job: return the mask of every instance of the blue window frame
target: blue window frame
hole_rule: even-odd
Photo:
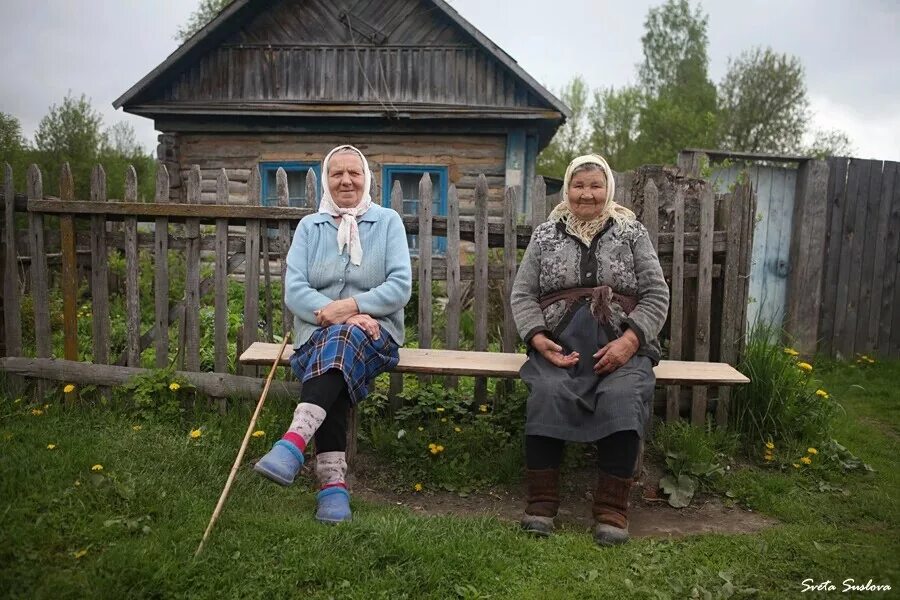
[[[391,206],[390,197],[395,181],[400,183],[403,198],[402,207],[392,207],[402,214],[407,215],[418,215],[419,197],[418,199],[419,182],[424,174],[428,173],[431,177],[433,193],[433,215],[446,216],[447,212],[447,198],[449,183],[448,168],[444,166],[415,166],[396,165],[383,167],[382,178],[382,206]],[[446,252],[446,237],[435,237],[433,243],[433,253],[442,254]],[[416,235],[408,235],[408,242],[412,254],[418,254],[418,240]]]
[[[317,206],[321,193],[321,165],[316,162],[259,162],[261,181],[261,203],[265,206],[272,206],[277,204],[276,172],[279,167],[284,169],[288,177],[289,206],[306,207],[306,178],[309,168],[313,169],[317,182]]]

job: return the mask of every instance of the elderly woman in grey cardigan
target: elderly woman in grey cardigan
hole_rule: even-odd
[[[398,213],[372,203],[370,192],[372,178],[366,159],[358,149],[347,145],[335,148],[323,159],[324,193],[317,213],[304,217],[297,227],[287,258],[284,301],[294,316],[294,353],[290,360],[293,372],[303,384],[301,401],[297,406],[287,432],[255,466],[256,471],[282,485],[290,485],[304,463],[304,452],[314,437],[316,444],[316,474],[319,480],[316,519],[329,524],[351,520],[350,499],[345,480],[347,465],[345,457],[348,408],[366,397],[368,382],[380,373],[397,365],[399,358],[398,347],[404,343],[403,310],[411,295],[411,266],[404,226]]]
[[[599,545],[622,543],[628,539],[628,500],[640,447],[650,415],[655,378],[652,368],[661,359],[658,335],[666,319],[669,296],[659,260],[645,228],[630,210],[615,203],[613,173],[603,157],[591,154],[574,159],[567,169],[562,190],[563,199],[545,222],[536,227],[513,286],[511,304],[518,331],[530,349],[520,374],[529,388],[526,424],[527,507],[521,523],[526,530],[541,535],[550,535],[559,505],[559,472],[565,441],[596,443],[599,458],[598,481],[593,497],[594,537]]]

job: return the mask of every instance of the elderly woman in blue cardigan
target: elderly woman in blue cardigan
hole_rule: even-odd
[[[319,483],[316,519],[329,524],[351,520],[350,500],[345,481],[347,466],[345,458],[348,408],[365,398],[369,380],[398,364],[398,347],[404,343],[404,307],[411,295],[411,265],[404,226],[398,213],[373,203],[370,196],[372,178],[366,159],[358,149],[345,144],[330,151],[323,161],[324,191],[318,212],[303,218],[297,228],[286,260],[285,303],[294,315],[294,353],[290,360],[293,372],[302,383],[302,394],[287,432],[255,466],[256,471],[282,485],[290,485],[304,463],[304,450],[315,437],[316,473]]]

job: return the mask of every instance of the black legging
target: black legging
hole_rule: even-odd
[[[326,416],[322,424],[314,435],[316,452],[346,451],[347,441],[348,412],[351,404],[348,389],[342,373],[336,369],[331,369],[320,375],[303,382],[301,401],[317,405],[325,410]]]
[[[629,478],[633,476],[640,447],[640,438],[635,430],[626,430],[614,433],[596,442],[598,454],[599,469],[604,472],[622,478]],[[528,469],[552,469],[559,468],[562,462],[565,441],[560,439],[534,435],[526,435],[526,464]]]

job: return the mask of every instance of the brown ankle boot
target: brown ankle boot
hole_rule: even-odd
[[[600,471],[597,487],[594,492],[592,510],[595,520],[594,539],[600,545],[607,546],[623,543],[628,540],[628,517],[629,497],[633,479],[624,479]]]
[[[526,470],[527,504],[524,515],[521,521],[522,526],[526,531],[543,536],[549,536],[553,530],[553,520],[557,513],[559,505],[559,469],[550,469],[532,470]]]

